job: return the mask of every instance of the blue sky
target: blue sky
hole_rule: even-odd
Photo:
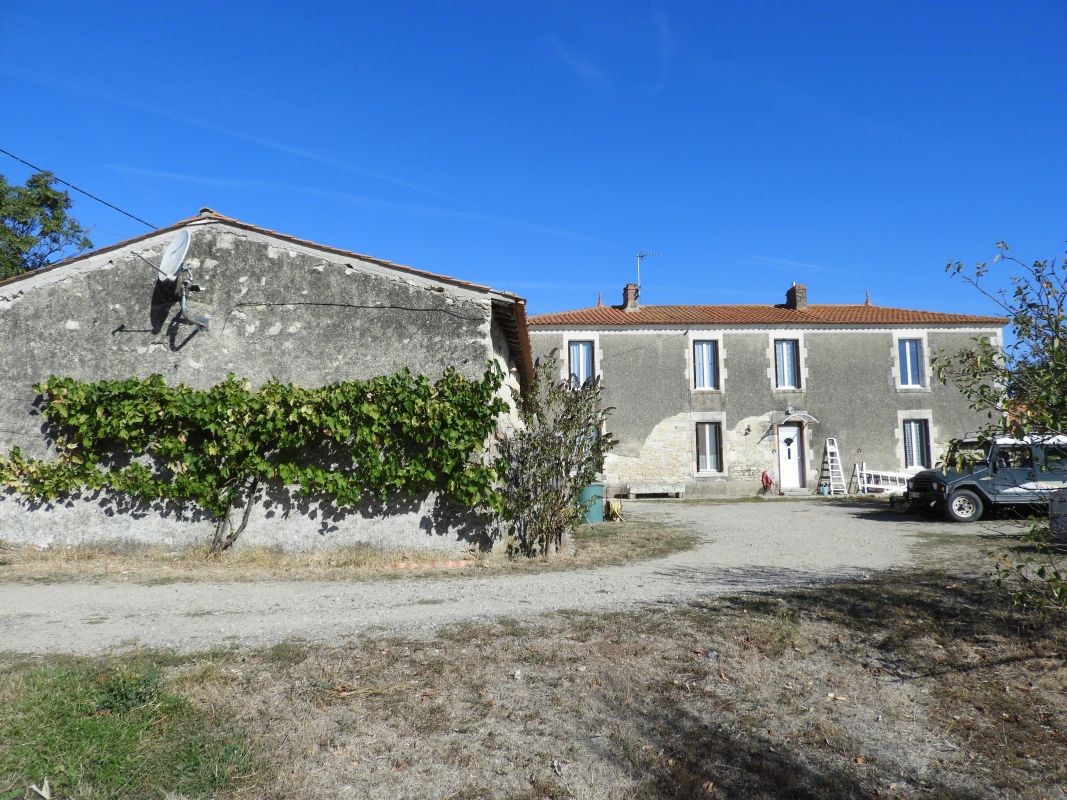
[[[993,307],[942,269],[948,260],[988,260],[1002,238],[1025,260],[1062,255],[1067,234],[1067,73],[1063,61],[1067,6],[1064,2],[971,2],[431,3],[223,3],[201,6],[142,3],[22,3],[0,0],[0,65],[7,111],[0,120],[0,145],[162,227],[205,206],[266,227],[523,294],[534,313],[593,305],[599,292],[617,304],[639,248],[661,252],[641,270],[645,303],[779,303],[791,281],[807,283],[811,302],[862,302],[867,289],[878,305],[984,313]],[[147,229],[78,195],[73,208],[100,246]],[[0,173],[21,182],[30,171],[5,158]]]

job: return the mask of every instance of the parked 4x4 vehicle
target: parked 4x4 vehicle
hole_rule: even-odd
[[[1067,436],[1044,438],[1028,436],[1023,439],[998,437],[991,441],[964,440],[960,448],[967,464],[960,470],[948,467],[943,470],[924,470],[908,480],[906,498],[913,509],[925,512],[942,511],[951,521],[970,522],[979,519],[985,510],[994,506],[1046,504],[1051,493],[1067,487]]]

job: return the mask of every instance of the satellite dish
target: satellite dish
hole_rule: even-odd
[[[160,280],[174,281],[182,265],[190,244],[190,235],[187,229],[181,229],[170,242],[163,256],[158,270],[161,276]]]

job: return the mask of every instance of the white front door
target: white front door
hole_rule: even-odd
[[[779,487],[781,490],[802,488],[804,484],[803,449],[803,438],[802,427],[796,423],[778,426]]]

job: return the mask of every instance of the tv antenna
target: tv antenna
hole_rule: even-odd
[[[639,290],[641,283],[640,273],[642,260],[645,258],[650,257],[660,256],[661,254],[657,252],[651,252],[639,251],[636,256],[637,266],[637,285]]]
[[[205,317],[193,318],[188,315],[187,298],[188,293],[198,293],[203,291],[203,287],[195,283],[192,271],[184,262],[191,240],[188,230],[182,228],[169,243],[158,266],[154,265],[139,252],[130,251],[151,266],[157,273],[157,281],[174,284],[174,291],[180,303],[179,321],[196,326],[197,331],[207,331],[209,326],[209,319]]]

